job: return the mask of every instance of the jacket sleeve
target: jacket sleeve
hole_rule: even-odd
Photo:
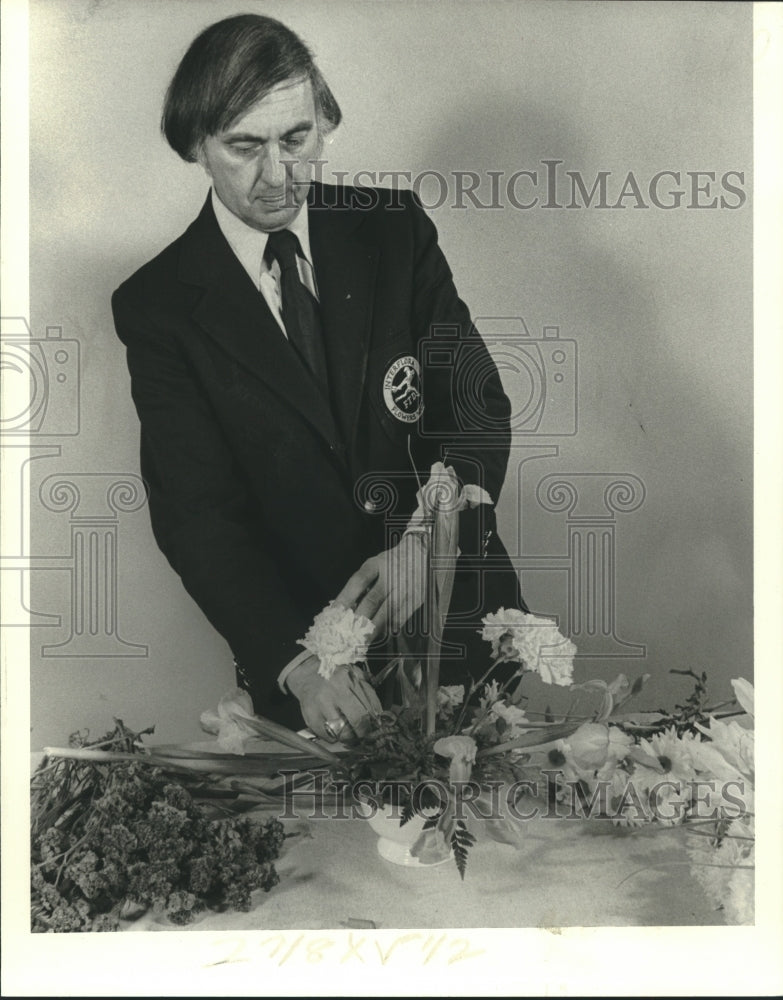
[[[448,263],[438,244],[435,226],[426,214],[416,196],[411,194],[415,250],[415,287],[413,309],[418,336],[425,409],[419,431],[423,443],[436,441],[446,463],[453,466],[461,482],[474,483],[487,491],[494,503],[498,499],[505,477],[510,448],[510,404],[502,385],[496,365],[472,319],[465,303],[459,298]],[[460,528],[460,549],[467,554],[481,555],[487,530],[494,530],[494,512],[485,504],[476,510],[462,513]]]
[[[265,547],[250,498],[235,467],[231,449],[214,416],[209,403],[171,335],[146,316],[137,296],[130,297],[123,286],[113,295],[112,304],[118,337],[126,345],[132,395],[141,424],[141,471],[147,487],[152,528],[157,543],[206,617],[227,641],[235,657],[251,681],[253,693],[271,689],[281,668],[301,650],[294,641],[306,631],[310,619],[297,607]]]

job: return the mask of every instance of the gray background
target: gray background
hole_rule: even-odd
[[[113,288],[180,233],[200,209],[208,185],[198,168],[179,161],[156,132],[162,95],[179,58],[197,31],[221,17],[250,10],[280,17],[310,42],[346,117],[326,149],[330,170],[489,171],[542,170],[541,159],[558,158],[590,182],[598,170],[610,170],[614,192],[631,169],[643,187],[658,170],[745,171],[745,190],[751,192],[751,4],[467,2],[216,3],[199,0],[38,0],[31,4],[31,325],[36,336],[53,323],[81,342],[81,432],[61,440],[61,456],[30,463],[33,554],[64,555],[70,550],[68,515],[44,509],[36,499],[41,481],[54,473],[137,473],[138,429],[122,347],[114,335],[109,302]],[[523,316],[532,335],[553,324],[579,344],[578,435],[559,439],[560,455],[528,464],[519,490],[516,450],[499,507],[501,532],[512,552],[563,553],[565,517],[541,511],[534,494],[539,478],[556,472],[621,472],[636,475],[647,489],[643,506],[617,519],[617,634],[646,648],[645,659],[577,661],[576,679],[651,672],[645,706],[671,705],[687,696],[691,684],[668,669],[708,669],[715,701],[730,696],[729,678],[752,675],[752,362],[751,198],[739,209],[616,210],[458,209],[445,205],[431,212],[461,295],[476,316]],[[119,630],[125,640],[148,645],[147,657],[43,658],[40,646],[66,638],[68,627],[32,629],[31,741],[34,747],[61,742],[78,726],[102,732],[117,714],[137,728],[154,722],[163,741],[198,737],[197,718],[233,680],[230,652],[192,602],[154,544],[145,509],[119,518]],[[561,572],[524,572],[522,589],[535,612],[566,618],[568,593]],[[32,573],[32,607],[67,619],[71,597],[68,571],[42,570]]]

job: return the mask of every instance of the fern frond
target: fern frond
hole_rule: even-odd
[[[451,846],[453,851],[455,862],[461,877],[464,880],[466,870],[469,850],[476,842],[476,838],[467,828],[463,820],[457,820],[451,838]]]

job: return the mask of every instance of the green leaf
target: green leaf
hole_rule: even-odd
[[[511,705],[518,705],[524,698],[523,693],[524,677],[520,676],[518,681],[513,690],[509,696],[509,701]]]
[[[551,724],[526,733],[514,739],[498,745],[483,748],[477,752],[477,758],[483,758],[505,752],[512,749],[525,748],[541,748],[559,739],[567,737],[577,730],[582,723],[575,721],[575,722]]]
[[[403,807],[400,819],[400,826],[403,826],[412,820],[415,814],[411,800],[408,800]]]
[[[289,728],[260,716],[256,715],[251,718],[242,716],[242,722],[251,728],[260,735],[279,742],[298,750],[304,754],[315,755],[331,763],[339,763],[340,758],[325,747],[317,740],[308,740]]]
[[[451,838],[451,845],[457,867],[461,877],[464,880],[468,859],[469,850],[476,842],[476,838],[467,828],[464,820],[457,820]]]
[[[628,759],[656,772],[656,773],[664,774],[664,769],[658,758],[646,753],[641,747],[633,746],[627,755]]]
[[[393,658],[384,668],[376,674],[371,676],[370,680],[374,687],[379,687],[396,668],[401,664],[402,658],[398,656]]]

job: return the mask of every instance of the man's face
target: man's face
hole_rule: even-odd
[[[313,94],[309,80],[278,85],[223,131],[206,138],[198,159],[211,177],[217,194],[226,207],[251,227],[265,231],[281,230],[291,222],[306,199],[312,175],[311,160],[319,157],[320,145]]]

